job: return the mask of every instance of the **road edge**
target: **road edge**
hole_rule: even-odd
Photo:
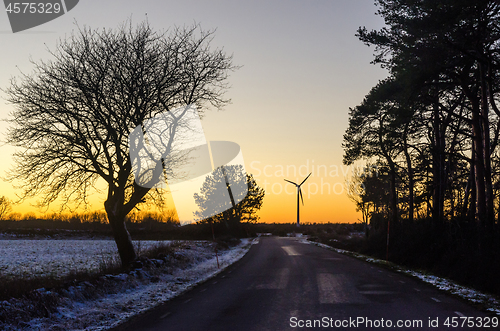
[[[312,244],[322,248],[334,251],[340,254],[346,255],[360,260],[380,266],[395,272],[403,274],[430,285],[439,290],[449,294],[466,302],[484,311],[500,316],[500,300],[493,295],[484,293],[469,287],[461,285],[447,278],[436,276],[429,272],[424,270],[413,270],[388,261],[378,259],[365,255],[359,253],[336,248],[325,244],[312,241],[305,238],[303,240],[304,243]]]

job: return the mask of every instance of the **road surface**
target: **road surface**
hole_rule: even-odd
[[[228,330],[232,331],[297,330],[329,329],[334,330],[378,330],[383,329],[404,330],[496,330],[490,316],[464,303],[417,280],[379,267],[293,238],[261,237],[259,244],[253,245],[247,255],[216,277],[196,287],[183,295],[131,320],[115,330],[209,331]],[[489,324],[490,328],[479,328],[479,324]]]

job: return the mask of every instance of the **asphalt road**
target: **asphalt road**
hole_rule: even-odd
[[[180,331],[257,330],[312,330],[319,329],[346,330],[378,330],[383,329],[404,330],[495,330],[489,316],[464,303],[417,280],[310,244],[305,244],[294,238],[264,237],[258,245],[253,245],[247,255],[216,277],[180,296],[146,313],[134,318],[115,330],[165,330]],[[479,328],[480,323],[489,324],[489,328]],[[449,326],[444,325],[448,319]]]

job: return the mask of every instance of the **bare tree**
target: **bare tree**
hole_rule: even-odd
[[[81,28],[69,38],[59,41],[50,61],[33,62],[35,69],[33,75],[22,74],[19,79],[12,79],[10,87],[6,91],[9,100],[14,106],[8,138],[8,143],[25,149],[15,155],[16,166],[10,173],[10,180],[20,180],[23,184],[25,197],[40,197],[40,205],[47,205],[61,197],[67,202],[86,203],[88,195],[100,179],[107,183],[107,198],[104,205],[122,263],[126,267],[136,256],[125,222],[125,216],[139,204],[154,195],[155,189],[141,186],[134,181],[133,168],[129,155],[129,132],[157,115],[187,105],[193,105],[201,110],[209,106],[220,108],[229,101],[223,97],[227,87],[226,81],[229,71],[233,70],[232,59],[221,50],[210,47],[214,31],[202,31],[197,25],[161,33],[153,31],[148,22],[143,22],[134,28],[129,20],[116,30]],[[172,170],[173,164],[166,165],[162,158],[162,167]]]
[[[1,196],[0,199],[0,219],[4,219],[5,216],[10,212],[12,208],[11,205],[11,201],[7,198],[5,196]]]
[[[366,168],[362,168],[358,166],[355,166],[350,177],[345,178],[345,185],[346,193],[348,197],[356,206],[356,211],[361,211],[362,215],[362,223],[365,229],[365,232],[368,236],[368,228],[370,212],[371,207],[372,203],[366,199],[365,194],[366,196],[366,180],[367,176],[372,176],[372,170],[377,168],[377,165],[367,164]],[[376,169],[375,174],[376,176]]]

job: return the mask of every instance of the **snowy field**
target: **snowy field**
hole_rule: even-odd
[[[119,259],[115,242],[112,240],[0,240],[0,275],[5,276],[29,278],[41,276],[46,276],[63,277],[73,272],[84,271],[99,271],[100,266],[108,264],[111,262],[119,263]],[[171,241],[135,241],[134,244],[138,252],[155,246],[162,243],[168,244]]]
[[[132,316],[156,306],[184,292],[195,285],[214,276],[245,255],[253,244],[257,244],[259,240],[242,239],[241,244],[219,252],[218,258],[220,265],[218,269],[212,241],[183,241],[175,246],[173,255],[167,261],[153,260],[161,266],[150,270],[146,268],[116,275],[107,275],[101,277],[103,283],[112,288],[112,292],[107,292],[102,287],[98,290],[94,285],[84,282],[60,291],[50,291],[42,288],[36,291],[40,299],[55,303],[55,307],[44,317],[33,316],[35,302],[27,298],[16,299],[0,302],[0,330],[12,331],[29,330],[49,330],[53,331],[86,330],[90,331],[106,330],[121,323]],[[40,243],[47,251],[39,248],[38,252],[47,252],[51,249],[62,258],[70,251],[85,255],[88,261],[92,260],[88,247],[92,241],[84,240],[75,240],[79,243],[72,243],[68,240],[57,241],[51,248],[46,248],[48,244],[55,241],[47,239],[47,243]],[[109,252],[115,248],[107,241],[95,241],[94,252],[98,254],[114,254]],[[140,245],[154,245],[156,242],[144,242]],[[20,247],[29,243],[24,244],[13,250],[17,256]],[[37,253],[29,253],[36,257]],[[81,265],[90,265],[82,262]]]

